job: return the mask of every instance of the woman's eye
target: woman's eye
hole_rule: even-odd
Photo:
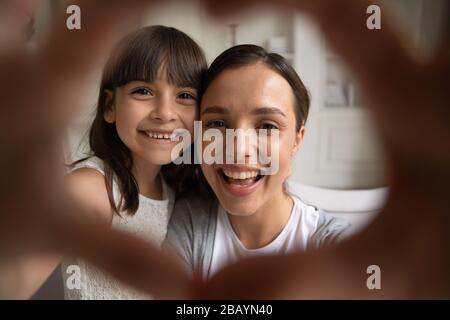
[[[132,93],[133,94],[143,95],[145,96],[152,95],[152,92],[147,88],[139,88],[135,89]]]
[[[184,93],[180,93],[178,96],[178,98],[185,100],[196,100],[196,98],[193,94],[185,92]]]
[[[207,128],[218,128],[225,127],[225,122],[221,120],[214,120],[207,122],[206,125]]]
[[[259,129],[274,130],[278,130],[279,128],[273,124],[269,123],[266,123],[262,124],[259,128]]]

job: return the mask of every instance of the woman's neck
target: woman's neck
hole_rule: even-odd
[[[290,217],[294,203],[292,198],[283,191],[277,196],[272,198],[253,214],[249,216],[239,216],[228,214],[231,225],[236,234],[244,246],[248,249],[255,249],[263,247],[272,242],[281,232],[286,225]]]
[[[151,164],[139,157],[133,155],[133,162],[132,173],[138,185],[139,189],[139,193],[146,197],[157,200],[162,200],[163,197],[162,184],[159,174],[161,169],[160,165]]]

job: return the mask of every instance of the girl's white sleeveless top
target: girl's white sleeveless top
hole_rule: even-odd
[[[65,258],[62,264],[62,272],[64,283],[64,289],[65,299],[76,300],[89,300],[144,299],[152,299],[152,297],[141,293],[125,286],[113,278],[105,274],[91,265],[79,259],[73,258]],[[174,197],[174,193],[167,185],[161,176],[163,188],[163,200],[154,200],[139,194],[139,207],[135,214],[131,215],[124,212],[120,215],[114,214],[112,220],[112,227],[137,236],[160,247],[166,236],[167,231],[167,227],[173,207]],[[92,157],[74,166],[71,170],[72,171],[82,168],[91,168],[96,170],[104,175],[104,165],[102,160],[96,157]],[[120,193],[117,182],[114,178],[113,181],[113,197],[117,206],[120,201]]]

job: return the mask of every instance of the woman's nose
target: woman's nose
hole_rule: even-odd
[[[257,158],[258,150],[257,135],[255,130],[249,129],[235,129],[233,136],[229,135],[229,137],[233,139],[227,139],[226,150],[227,159],[233,158],[233,163],[240,164],[256,165],[258,163]]]

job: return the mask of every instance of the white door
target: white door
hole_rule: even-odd
[[[295,19],[294,26],[294,47],[295,55],[294,66],[311,94],[311,107],[307,122],[304,142],[294,162],[293,175],[292,179],[306,184],[329,188],[347,189],[364,188],[369,188],[383,185],[383,164],[382,155],[366,108],[362,105],[353,82],[345,74],[345,70],[341,70],[339,58],[327,50],[322,38],[315,27],[304,16],[300,16]]]

